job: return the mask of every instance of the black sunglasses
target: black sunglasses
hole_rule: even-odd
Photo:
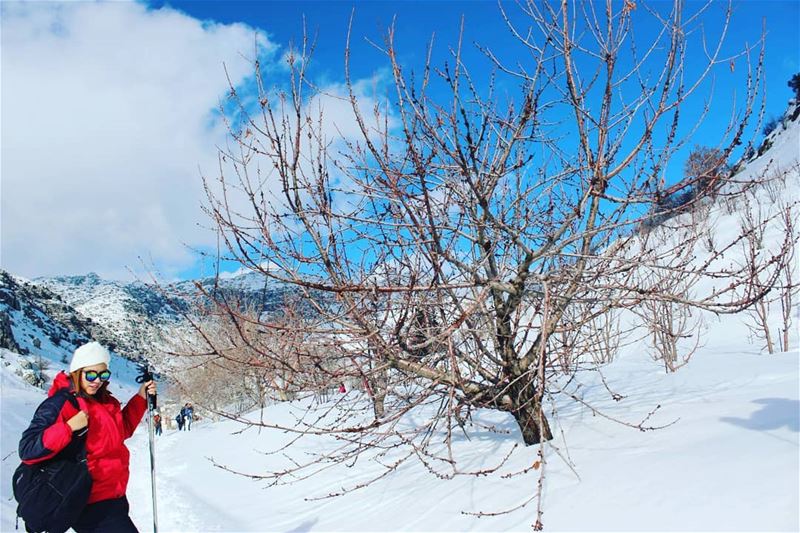
[[[98,371],[92,370],[84,371],[84,375],[87,381],[93,382],[99,378],[103,383],[109,380],[111,376],[111,372],[108,370]]]

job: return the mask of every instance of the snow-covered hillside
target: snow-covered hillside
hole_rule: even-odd
[[[104,280],[94,273],[83,276],[71,276],[36,279],[35,282],[56,292],[77,309],[105,324],[117,324],[133,313],[158,317],[173,317],[176,313],[168,305],[164,298],[159,296],[156,292],[139,282],[128,284]]]
[[[0,348],[5,348],[27,355],[41,367],[43,362],[56,363],[65,361],[77,347],[91,339],[97,340],[115,351],[121,340],[115,333],[74,309],[57,294],[44,287],[32,283],[28,280],[13,276],[6,272],[0,270]]]
[[[627,391],[626,399],[614,403],[600,383],[585,384],[585,399],[615,417],[636,421],[658,405],[662,407],[650,422],[672,426],[643,433],[595,415],[571,402],[560,406],[562,432],[553,444],[572,464],[552,454],[546,464],[544,525],[548,531],[799,531],[800,474],[800,398],[797,352],[768,356],[748,348],[735,352],[704,350],[688,366],[669,376],[647,358],[627,359],[611,366],[606,374],[610,388]],[[168,429],[156,442],[160,531],[172,532],[201,531],[529,531],[536,514],[531,507],[498,517],[476,518],[462,512],[496,511],[516,506],[535,492],[537,472],[506,480],[502,474],[520,470],[536,460],[536,448],[520,448],[516,426],[496,413],[482,412],[475,420],[498,424],[508,435],[480,432],[456,441],[457,453],[466,466],[490,465],[517,446],[505,468],[493,475],[442,480],[431,475],[419,464],[408,463],[372,486],[336,499],[315,499],[365,480],[381,471],[377,463],[365,459],[350,468],[341,465],[295,485],[265,488],[266,483],[235,475],[215,467],[212,460],[253,475],[275,467],[281,459],[260,452],[276,449],[290,437],[279,432],[250,430],[240,434],[241,426],[233,422],[197,423],[190,433]],[[13,529],[14,507],[9,488],[11,474],[16,466],[16,440],[42,396],[3,368],[2,375],[2,532]],[[128,444],[132,452],[132,476],[128,491],[134,520],[141,531],[148,531],[152,524],[147,431],[143,424]],[[263,413],[266,420],[285,420],[305,407],[299,403],[272,406]],[[294,454],[335,448],[334,442],[321,437],[306,440]]]
[[[647,361],[630,361],[616,366],[609,374],[610,386],[630,393],[620,404],[608,398],[599,382],[588,388],[587,397],[609,414],[626,419],[643,416],[657,405],[662,405],[653,424],[676,422],[665,429],[642,433],[582,410],[575,404],[561,405],[562,434],[553,444],[573,463],[568,465],[554,453],[547,462],[544,524],[548,531],[798,531],[799,467],[798,364],[796,353],[767,358],[750,350],[736,353],[704,353],[679,373],[669,376]],[[516,449],[506,467],[494,475],[443,480],[430,475],[422,465],[408,463],[372,486],[336,499],[314,500],[379,475],[383,469],[374,461],[362,461],[350,468],[341,465],[295,485],[265,488],[266,483],[230,474],[213,466],[212,460],[253,475],[276,466],[281,460],[259,452],[276,449],[290,437],[271,431],[236,433],[241,427],[231,422],[198,426],[191,432],[168,431],[158,442],[160,523],[164,531],[528,531],[535,518],[535,507],[492,518],[476,518],[462,512],[493,512],[514,507],[533,494],[539,472],[504,480],[505,473],[518,471],[536,461],[536,448]],[[493,464],[519,443],[519,436],[512,422],[489,412],[478,417],[510,431],[509,436],[478,432],[469,440],[457,439],[455,453],[470,467]],[[136,475],[130,489],[134,518],[142,531],[149,528],[150,510],[146,441],[142,432],[132,443]],[[331,449],[337,444],[323,438],[307,440],[293,454]],[[288,419],[291,410],[302,411],[302,405],[272,407],[264,414],[267,420]]]
[[[83,315],[88,316],[98,323],[115,332],[121,340],[120,352],[133,356],[149,350],[158,338],[159,326],[175,324],[180,321],[180,315],[174,307],[184,302],[170,301],[155,288],[140,282],[126,283],[104,280],[95,274],[89,274],[84,276],[70,276],[38,279],[33,282],[47,288],[60,296]]]
[[[463,468],[478,469],[509,459],[498,471],[484,476],[435,477],[419,462],[407,461],[373,484],[333,499],[325,496],[356,486],[382,473],[401,450],[389,450],[379,458],[367,453],[356,462],[325,467],[318,474],[292,484],[271,486],[266,481],[235,475],[217,466],[255,475],[284,466],[311,453],[333,452],[341,443],[328,436],[310,436],[274,455],[293,435],[269,429],[247,429],[235,422],[198,422],[190,433],[168,428],[156,443],[158,514],[162,531],[529,531],[536,518],[536,503],[496,516],[475,517],[475,513],[492,513],[515,508],[536,494],[540,471],[544,468],[543,521],[546,531],[800,531],[800,360],[797,327],[800,317],[796,301],[789,350],[768,356],[747,327],[751,318],[743,314],[707,316],[703,342],[689,362],[675,373],[665,373],[662,363],[652,360],[645,342],[626,347],[602,373],[586,373],[570,384],[570,392],[594,408],[560,395],[556,400],[555,439],[546,445],[545,462],[534,468],[539,447],[522,447],[518,428],[511,417],[499,412],[478,411],[468,432],[453,439],[454,454]],[[14,507],[9,478],[18,462],[15,450],[18,438],[43,394],[15,376],[16,355],[4,350],[0,373],[2,380],[2,516],[0,530],[13,529]],[[771,137],[770,146],[736,175],[742,183],[781,169],[790,172],[778,191],[758,190],[764,210],[777,207],[800,194],[799,154],[800,124],[796,119]],[[128,443],[132,451],[131,478],[128,492],[134,521],[143,532],[152,525],[149,460],[146,429],[143,425]],[[286,424],[307,411],[309,399],[276,404],[248,417]],[[727,205],[710,208],[711,226],[720,240],[739,215]],[[134,391],[132,369],[126,369],[111,387],[123,401]],[[646,425],[660,428],[643,432],[618,422],[638,423],[650,415]],[[765,250],[782,238],[775,231],[766,233]],[[402,422],[411,424],[416,415],[412,411]]]
[[[286,294],[286,287],[265,286],[262,277],[252,273],[241,272],[220,279],[206,278],[166,284],[158,286],[137,281],[128,283],[106,280],[92,273],[81,276],[67,276],[35,279],[28,283],[54,293],[83,316],[89,317],[95,322],[114,334],[118,352],[134,358],[160,348],[164,334],[169,335],[170,328],[179,328],[184,322],[184,313],[190,309],[192,301],[200,295],[194,283],[199,284],[209,295],[224,290],[236,300],[259,306],[263,310],[268,312],[276,308]]]

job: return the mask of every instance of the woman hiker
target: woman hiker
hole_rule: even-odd
[[[57,375],[45,401],[38,408],[28,429],[23,433],[19,446],[19,455],[24,463],[33,464],[49,459],[67,446],[74,435],[88,428],[85,444],[88,469],[93,483],[87,504],[72,528],[76,533],[129,533],[138,531],[129,516],[129,506],[126,494],[129,472],[130,453],[124,443],[133,433],[147,409],[146,394],[156,394],[156,385],[154,381],[145,382],[123,408],[107,389],[112,374],[109,368],[110,352],[97,342],[91,342],[75,349],[67,375],[62,371]],[[65,388],[76,398],[81,410],[76,409],[64,394],[55,394]]]

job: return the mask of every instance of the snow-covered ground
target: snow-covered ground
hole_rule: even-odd
[[[547,530],[590,531],[717,530],[756,531],[797,531],[800,476],[799,446],[798,359],[795,353],[769,357],[753,353],[700,353],[689,366],[669,377],[654,363],[633,360],[615,367],[609,374],[610,385],[631,392],[619,405],[610,399],[596,401],[611,415],[629,419],[643,416],[659,403],[662,407],[652,423],[678,422],[658,431],[640,432],[580,410],[575,404],[565,405],[560,416],[567,442],[559,439],[555,445],[568,452],[577,474],[554,455],[547,467],[544,522]],[[232,423],[198,425],[191,433],[170,431],[158,441],[159,515],[162,529],[176,531],[528,531],[535,518],[535,506],[495,518],[476,518],[461,513],[507,509],[528,498],[535,489],[538,472],[510,480],[502,479],[501,473],[520,469],[536,460],[536,448],[518,449],[507,468],[493,476],[441,480],[427,473],[421,465],[406,464],[394,474],[363,490],[333,500],[307,501],[378,473],[368,462],[355,468],[338,467],[296,485],[263,489],[264,484],[214,468],[208,458],[254,474],[271,461],[257,452],[275,446],[282,436],[253,430],[241,436],[231,434],[241,428]],[[520,438],[508,421],[509,436],[485,435],[457,442],[459,456],[465,464],[480,465],[505,454]],[[143,432],[134,442],[134,468],[141,472],[129,487],[135,519],[141,529],[147,529],[150,518],[146,441]],[[268,410],[267,418],[285,416],[283,405]],[[599,386],[586,395],[604,397]],[[305,446],[325,446],[324,438]]]
[[[554,443],[573,462],[572,468],[554,453],[547,459],[544,503],[546,531],[800,531],[800,401],[797,351],[766,356],[745,347],[733,352],[702,351],[685,367],[671,376],[648,358],[626,358],[610,366],[605,374],[610,387],[627,395],[620,403],[611,399],[603,386],[584,386],[585,398],[612,416],[636,422],[658,405],[662,406],[649,422],[655,425],[674,423],[663,429],[644,432],[620,425],[567,401],[559,408],[562,431]],[[287,437],[274,431],[236,433],[242,427],[232,422],[198,423],[190,433],[167,430],[156,442],[158,513],[161,531],[528,531],[535,518],[535,505],[498,517],[475,518],[462,512],[496,511],[515,506],[535,492],[538,472],[503,480],[502,473],[519,470],[536,460],[536,448],[517,448],[507,466],[495,475],[442,480],[427,473],[421,465],[408,463],[370,487],[334,499],[307,501],[367,478],[379,470],[370,461],[334,468],[294,485],[265,488],[265,483],[237,476],[215,467],[211,460],[254,474],[278,460],[259,452],[275,447]],[[14,529],[14,504],[10,489],[10,476],[17,464],[16,442],[44,393],[22,382],[6,368],[2,369],[2,532]],[[127,443],[132,452],[132,476],[128,491],[134,521],[142,532],[152,527],[149,463],[146,425]],[[510,450],[520,439],[511,421],[488,411],[479,417],[511,430],[509,435],[479,433],[470,440],[456,440],[457,454],[466,466],[487,465]],[[266,419],[283,419],[303,405],[283,404],[267,408]],[[335,445],[322,437],[302,443],[318,450]]]

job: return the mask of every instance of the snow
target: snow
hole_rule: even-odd
[[[138,301],[129,293],[137,289],[149,294],[151,298],[157,298],[158,294],[155,288],[147,286],[140,282],[125,284],[119,282],[103,280],[95,274],[89,274],[85,276],[74,276],[51,278],[39,278],[33,283],[44,287],[61,296],[67,303],[84,316],[90,317],[97,323],[113,331],[123,339],[143,339],[147,332],[141,316],[148,314],[141,301]],[[174,312],[160,301],[159,306],[152,310],[154,321],[160,319],[169,321],[174,318]]]
[[[651,360],[626,358],[610,366],[605,373],[610,388],[627,396],[616,403],[597,380],[585,380],[581,389],[585,399],[611,416],[637,423],[658,405],[662,406],[647,423],[668,427],[644,432],[607,420],[567,400],[559,404],[560,433],[552,444],[573,462],[571,466],[554,453],[547,456],[544,506],[547,531],[800,531],[800,407],[797,351],[769,356],[746,349],[733,352],[703,350],[678,372],[668,375]],[[509,435],[477,431],[470,440],[455,439],[456,455],[465,467],[489,466],[514,448],[510,462],[494,475],[443,480],[431,475],[418,463],[405,463],[397,471],[369,487],[338,498],[310,501],[381,472],[376,463],[364,460],[352,468],[341,465],[292,485],[266,487],[267,483],[232,474],[214,466],[213,461],[254,475],[276,465],[280,458],[261,453],[281,445],[288,437],[276,431],[250,429],[239,436],[236,422],[197,422],[189,433],[168,429],[155,440],[159,526],[161,531],[528,531],[535,518],[535,505],[498,517],[477,518],[461,512],[497,511],[517,505],[535,492],[538,471],[504,480],[502,474],[519,470],[537,460],[537,448],[514,447],[520,440],[512,421],[494,412],[480,412],[477,419],[509,430]],[[15,451],[17,439],[44,395],[2,367],[2,532],[14,528],[14,503],[10,493],[10,477],[18,462]],[[128,490],[133,519],[140,531],[150,530],[152,522],[147,428],[144,422],[130,441],[132,475]],[[292,409],[302,409],[301,401],[267,407],[266,420],[287,419]],[[313,437],[292,451],[299,456],[308,449],[323,450],[337,445],[326,437]],[[133,389],[129,383],[125,392],[116,395],[125,401]]]
[[[21,349],[54,362],[60,361],[64,357],[68,358],[77,346],[73,337],[64,340],[63,344],[56,345],[40,326],[34,322],[26,319],[23,312],[6,307],[3,312],[7,312],[11,320],[13,335]],[[48,317],[37,308],[32,311],[34,316],[40,320],[40,325],[50,322]]]
[[[586,531],[699,530],[798,530],[798,428],[797,355],[787,354],[770,358],[752,353],[708,354],[699,357],[679,373],[667,377],[654,363],[627,362],[612,371],[610,386],[634,383],[636,391],[618,405],[611,399],[602,400],[599,386],[587,395],[614,417],[641,418],[659,403],[663,406],[653,424],[679,421],[667,428],[644,433],[576,409],[574,404],[563,405],[561,417],[566,443],[560,437],[554,445],[568,451],[579,477],[554,455],[548,462],[544,519],[548,530]],[[427,473],[420,465],[407,463],[394,474],[361,491],[337,499],[307,502],[304,498],[324,495],[377,473],[378,469],[367,463],[356,469],[334,468],[296,485],[261,490],[262,484],[213,468],[207,457],[233,468],[255,473],[271,462],[257,451],[278,446],[282,437],[266,431],[258,435],[251,431],[247,438],[230,435],[239,428],[234,423],[200,426],[193,433],[169,433],[164,440],[167,451],[160,464],[170,464],[159,492],[205,502],[204,519],[182,526],[182,514],[161,513],[163,528],[182,529],[271,531],[525,531],[534,520],[534,507],[495,518],[474,518],[461,512],[494,511],[511,507],[530,496],[535,489],[537,473],[510,480],[502,479],[502,474],[441,480]],[[458,457],[466,466],[488,466],[520,441],[513,424],[506,420],[510,435],[479,434],[470,441],[458,440]],[[504,472],[518,470],[536,460],[536,449],[517,449]],[[266,418],[280,417],[286,407],[278,406],[267,411]],[[147,504],[137,508],[136,519],[147,520]],[[211,499],[207,488],[198,495],[192,487],[215,487]],[[139,491],[140,501],[147,502],[147,486]],[[304,446],[325,446],[323,438]],[[497,414],[483,412],[484,419],[495,419]]]

